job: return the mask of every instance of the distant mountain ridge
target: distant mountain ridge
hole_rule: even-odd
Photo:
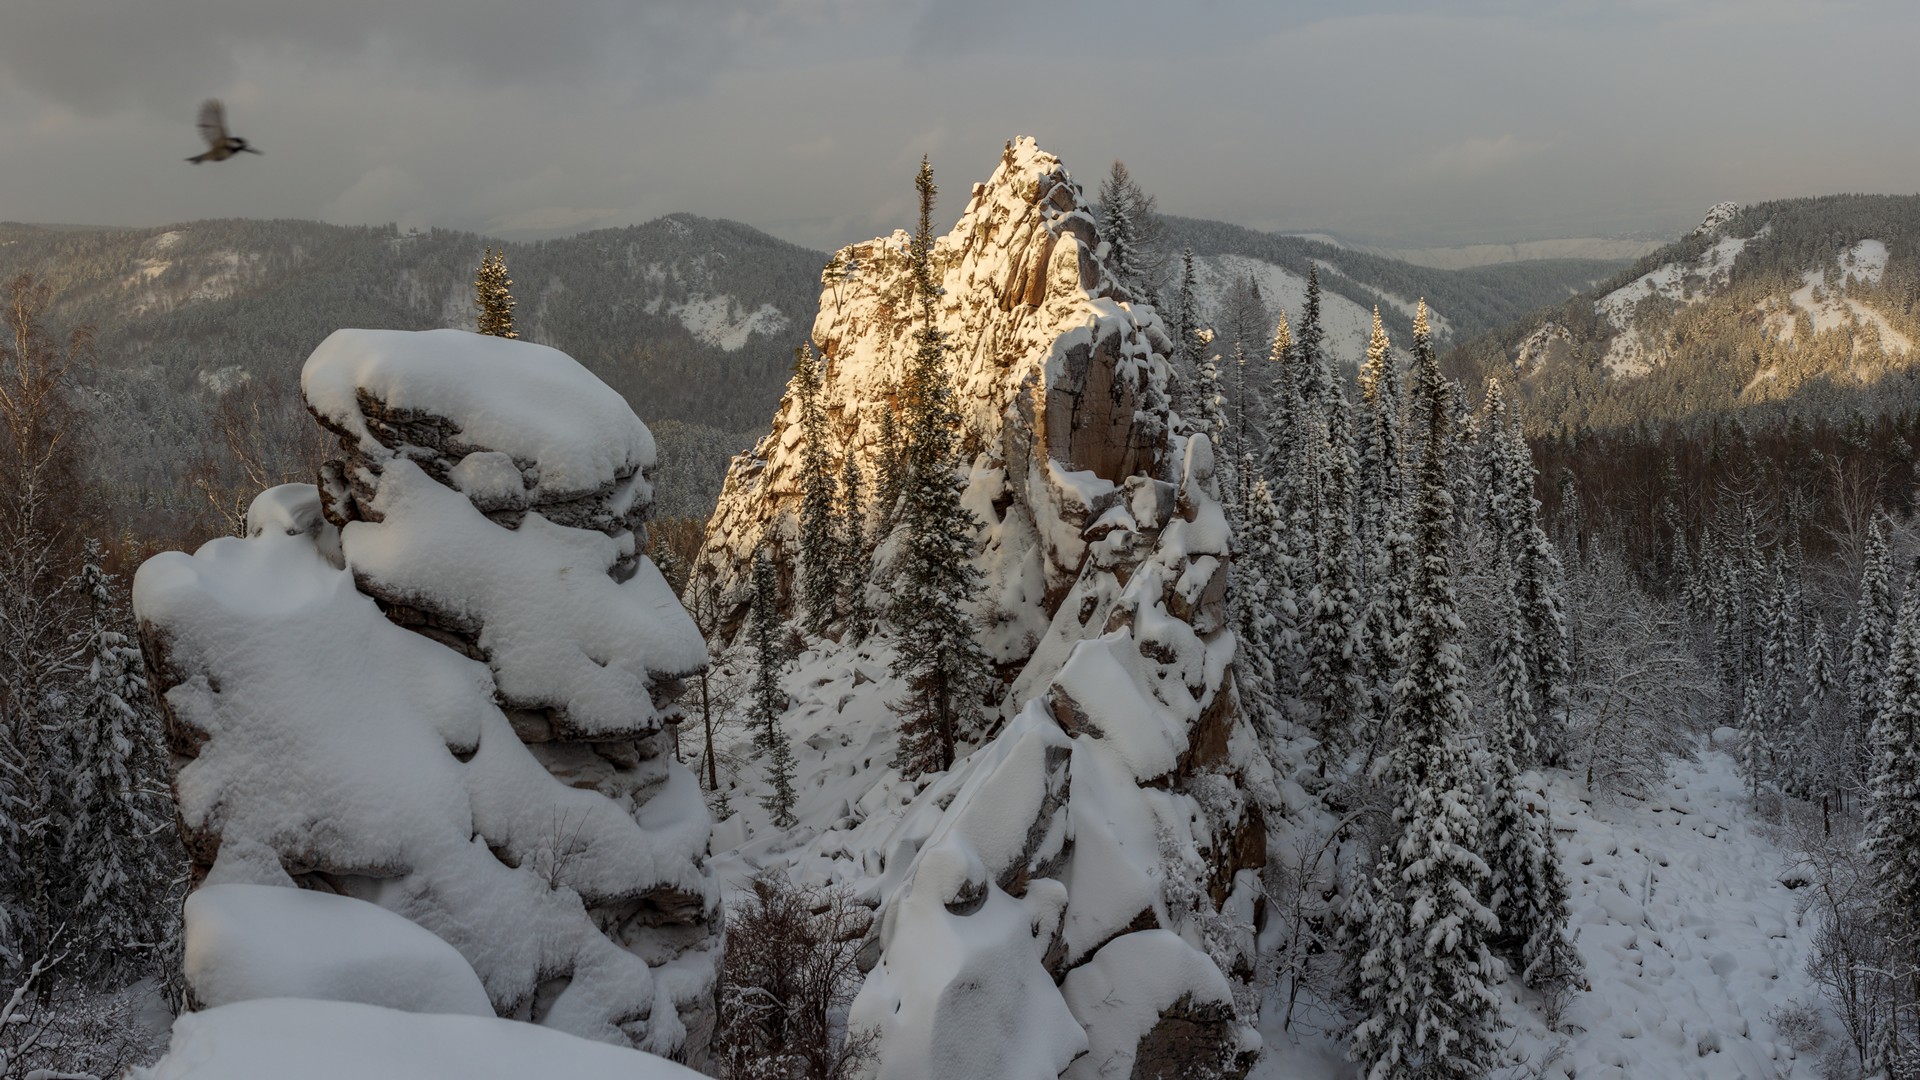
[[[272,389],[271,406],[305,429],[292,388],[302,361],[327,334],[343,326],[402,329],[473,326],[472,278],[485,247],[505,247],[522,336],[565,350],[625,396],[661,440],[658,509],[664,515],[704,518],[710,512],[730,457],[752,445],[785,389],[794,347],[812,322],[825,254],[789,243],[738,222],[674,214],[644,224],[513,244],[470,232],[338,226],[300,220],[210,220],[147,229],[0,224],[0,278],[29,270],[54,288],[57,326],[94,325],[100,364],[86,378],[98,442],[95,473],[114,501],[154,517],[138,526],[160,532],[207,509],[188,483],[199,462],[232,456],[214,429],[220,395],[241,386]],[[1298,312],[1309,268],[1321,267],[1332,353],[1350,362],[1359,359],[1372,304],[1379,303],[1397,342],[1409,341],[1413,301],[1428,298],[1443,343],[1486,334],[1619,268],[1607,262],[1539,261],[1458,271],[1438,270],[1312,241],[1197,219],[1168,216],[1161,244],[1169,276],[1183,246],[1196,250],[1204,319],[1222,319],[1228,291],[1250,279],[1260,286],[1271,314]]]
[[[1616,260],[1570,259],[1535,260],[1454,270],[1424,266],[1300,236],[1262,232],[1221,222],[1167,215],[1162,245],[1169,256],[1163,297],[1170,296],[1180,250],[1192,247],[1202,278],[1201,310],[1208,321],[1219,321],[1225,287],[1235,277],[1253,276],[1271,305],[1297,316],[1310,268],[1319,267],[1328,311],[1329,345],[1339,359],[1352,364],[1363,354],[1372,306],[1378,305],[1390,333],[1401,345],[1410,340],[1414,302],[1425,297],[1436,316],[1434,331],[1440,344],[1463,341],[1489,333],[1538,308],[1549,305],[1617,273],[1624,263]]]
[[[1700,227],[1591,289],[1462,346],[1448,359],[1457,372],[1477,380],[1492,374],[1519,383],[1529,403],[1529,424],[1536,432],[1562,434],[1640,423],[1684,420],[1736,410],[1757,409],[1830,416],[1860,408],[1870,411],[1911,399],[1920,356],[1920,196],[1839,195],[1714,207]]]

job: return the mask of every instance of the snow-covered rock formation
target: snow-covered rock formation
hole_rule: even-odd
[[[868,979],[852,1009],[851,1024],[877,1032],[878,1077],[1174,1076],[1199,1067],[1243,1072],[1259,1041],[1236,1010],[1226,972],[1245,954],[1259,913],[1258,869],[1266,858],[1265,804],[1273,782],[1238,704],[1232,673],[1233,639],[1224,611],[1230,543],[1207,440],[1174,436],[1168,392],[1170,341],[1158,317],[1114,283],[1082,191],[1057,159],[1025,138],[1009,144],[990,181],[974,187],[958,225],[935,243],[941,329],[946,330],[972,465],[964,503],[979,517],[978,562],[987,583],[980,625],[1008,680],[998,735],[912,795],[910,806],[817,845],[856,853],[844,875],[879,904]],[[841,251],[852,273],[828,275],[813,336],[826,360],[822,400],[836,453],[876,468],[881,417],[903,377],[913,329],[905,232]],[[788,399],[756,450],[735,460],[696,572],[734,588],[762,546],[794,553],[801,453],[798,402]]]
[[[338,956],[281,952],[323,970],[252,981],[217,960],[257,953],[234,935],[268,934],[303,910],[246,893],[210,895],[228,884],[299,887],[341,894],[403,916],[450,945],[476,974],[494,1011],[582,1036],[702,1060],[712,1026],[717,894],[705,862],[711,822],[692,776],[672,761],[669,698],[675,680],[705,664],[704,643],[643,550],[652,438],[622,399],[563,354],[538,345],[444,330],[419,333],[341,330],[316,349],[302,375],[312,413],[341,439],[343,457],[322,469],[322,484],[274,487],[252,504],[248,535],[150,559],[135,578],[135,606],[175,760],[178,813],[202,897],[188,926],[189,976],[209,1004],[247,996],[245,986],[337,985]],[[315,934],[374,923],[365,911],[325,911]],[[425,951],[416,942],[391,960],[417,968]]]

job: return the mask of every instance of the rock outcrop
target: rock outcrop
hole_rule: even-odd
[[[967,451],[979,455],[966,502],[982,516],[982,567],[1002,588],[989,598],[984,620],[1004,629],[988,644],[1001,661],[1016,661],[1033,647],[1084,557],[1085,485],[1163,472],[1168,452],[1168,334],[1151,308],[1137,307],[1102,263],[1095,222],[1080,190],[1059,160],[1025,138],[1009,143],[990,181],[974,187],[956,228],[936,240],[934,259],[943,289],[937,319],[952,346],[952,369]],[[837,262],[848,270],[827,275],[812,336],[824,359],[822,402],[837,455],[851,455],[870,473],[877,470],[882,412],[895,408],[915,333],[906,232],[842,249]],[[790,394],[780,407],[768,436],[731,464],[698,570],[728,588],[747,579],[752,552],[765,543],[791,552],[800,497],[799,403]]]
[[[1232,1075],[1247,1068],[1259,1040],[1235,1005],[1226,973],[1250,950],[1266,847],[1260,790],[1272,781],[1239,707],[1232,674],[1234,640],[1225,615],[1230,545],[1206,439],[1177,437],[1169,392],[1171,342],[1158,316],[1116,285],[1083,194],[1059,160],[1024,138],[1009,144],[989,182],[973,188],[957,226],[935,242],[939,303],[971,463],[964,503],[977,515],[984,643],[1007,674],[1003,728],[920,792],[889,835],[835,845],[881,852],[859,869],[881,913],[866,953],[873,964],[850,1021],[877,1034],[879,1077],[1158,1076],[1176,1058]],[[826,359],[822,399],[836,456],[876,469],[882,416],[902,381],[915,327],[904,232],[844,249],[826,278],[812,337]],[[735,459],[696,570],[726,590],[746,580],[756,549],[793,547],[801,494],[798,402],[789,397],[755,451]]]
[[[322,484],[275,487],[254,501],[247,536],[152,558],[135,578],[135,607],[176,766],[176,798],[197,884],[237,883],[321,889],[380,905],[449,942],[476,972],[496,1012],[592,1038],[703,1061],[713,1025],[718,894],[705,861],[711,823],[693,776],[672,761],[675,680],[705,664],[705,645],[656,569],[642,555],[653,440],[622,399],[564,355],[542,346],[451,331],[412,333],[347,330],[324,341],[302,372],[308,407],[341,440],[342,456],[322,469]]]

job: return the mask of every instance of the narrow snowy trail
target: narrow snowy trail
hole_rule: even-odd
[[[1799,895],[1781,881],[1790,861],[1750,808],[1744,783],[1727,752],[1708,747],[1695,762],[1675,762],[1667,783],[1644,802],[1581,801],[1570,777],[1554,784],[1555,818],[1571,894],[1571,914],[1592,990],[1579,995],[1565,1020],[1573,1034],[1565,1056],[1546,1076],[1719,1079],[1815,1076],[1812,1056],[1799,1057],[1777,1036],[1768,1015],[1786,1004],[1818,1001],[1819,991],[1805,970],[1814,925],[1796,911]]]
[[[1818,1075],[1816,1054],[1798,1055],[1776,1033],[1768,1015],[1783,1006],[1821,1000],[1805,968],[1813,927],[1796,912],[1799,894],[1780,882],[1791,861],[1752,811],[1734,761],[1723,751],[1704,746],[1697,761],[1674,763],[1668,779],[1644,801],[1598,798],[1589,802],[1576,778],[1561,772],[1550,778],[1557,837],[1570,891],[1570,917],[1591,989],[1574,997],[1558,1034],[1545,1028],[1537,996],[1508,982],[1504,1011],[1517,1064],[1498,1075],[1587,1080],[1808,1080]],[[1350,1080],[1358,1074],[1331,1035],[1291,1041],[1274,1023],[1262,1027],[1269,1051],[1252,1076],[1257,1080]]]

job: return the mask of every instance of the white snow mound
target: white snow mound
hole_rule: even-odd
[[[188,897],[185,906],[185,976],[198,1000],[208,1008],[260,998],[292,997],[360,1003],[413,1012],[495,1016],[486,992],[470,965],[452,946],[407,919],[365,901],[317,891],[259,885],[222,884],[203,887]]]
[[[536,503],[567,494],[598,491],[632,472],[650,469],[656,460],[653,437],[622,398],[566,354],[546,346],[457,330],[401,331],[345,329],[335,331],[311,354],[301,374],[305,400],[329,425],[357,437],[362,451],[379,459],[392,456],[372,434],[362,410],[361,395],[369,395],[390,410],[424,412],[453,421],[461,444],[502,452],[537,469]]]
[[[129,1080],[546,1080],[556,1077],[632,1080],[697,1080],[699,1073],[648,1053],[591,1042],[531,1024],[495,1018],[410,1013],[363,1004],[265,998],[182,1015],[174,1023],[169,1053],[153,1066],[131,1072]]]

